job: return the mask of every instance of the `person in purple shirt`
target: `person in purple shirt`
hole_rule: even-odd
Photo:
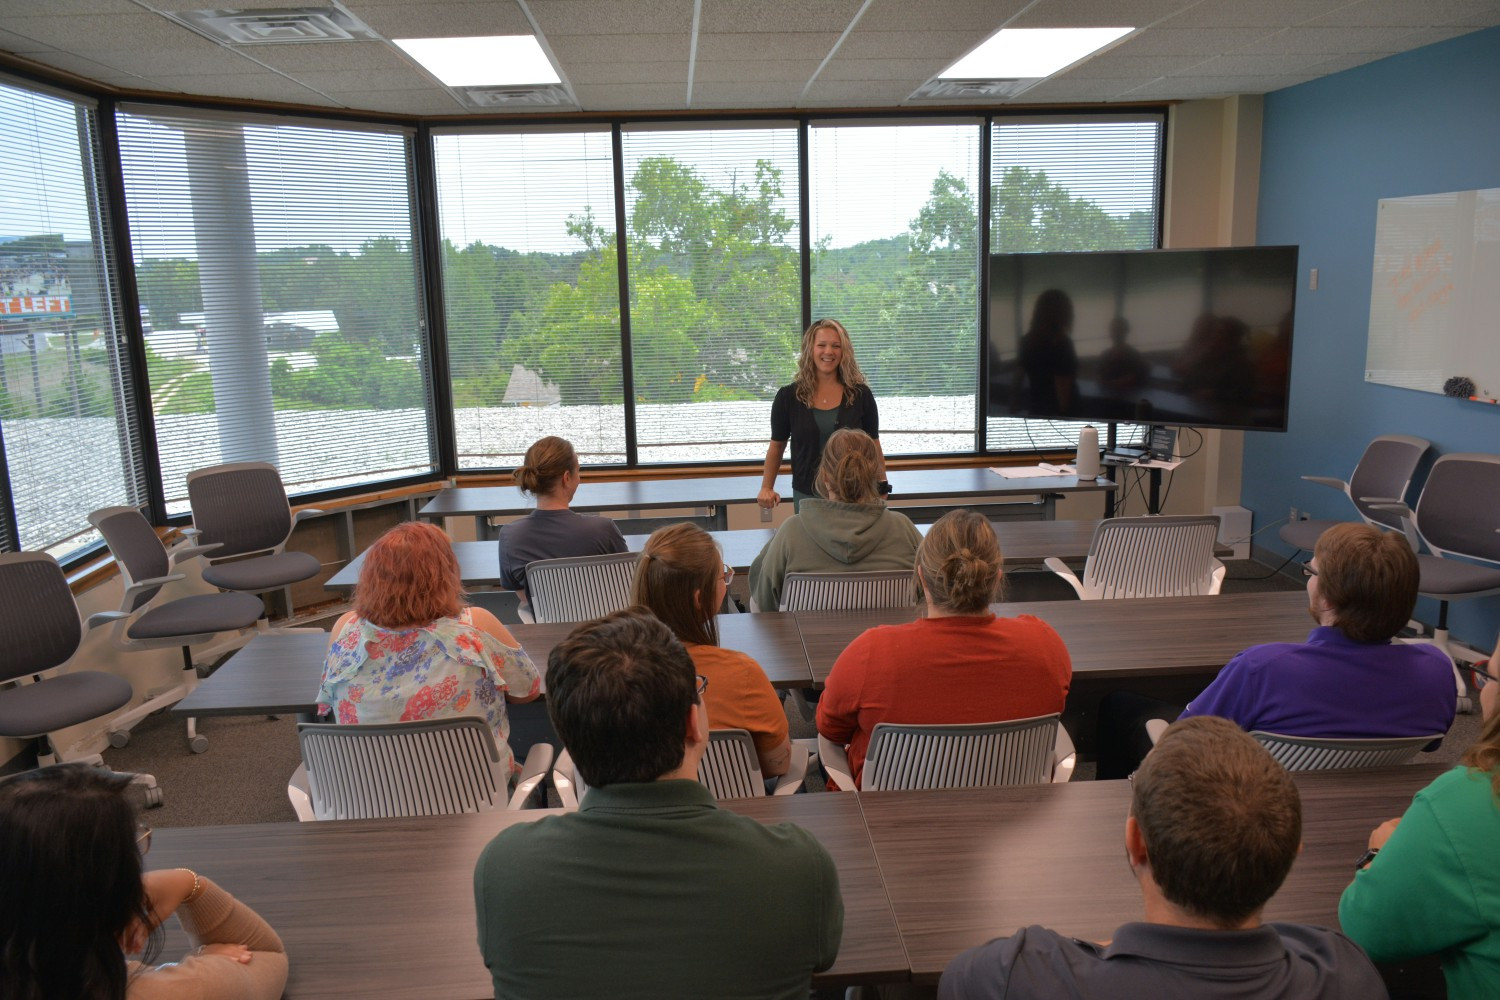
[[[1411,616],[1418,592],[1420,567],[1404,536],[1354,522],[1330,527],[1317,541],[1313,558],[1305,568],[1310,615],[1317,624],[1305,643],[1272,643],[1250,647],[1230,660],[1213,682],[1180,713],[1181,718],[1210,715],[1226,717],[1247,730],[1320,738],[1388,738],[1445,734],[1452,723],[1457,705],[1451,660],[1434,645],[1391,642]],[[1114,693],[1100,705],[1098,777],[1121,778],[1132,772],[1150,747],[1143,725],[1148,718],[1172,718],[1172,706],[1124,693]]]

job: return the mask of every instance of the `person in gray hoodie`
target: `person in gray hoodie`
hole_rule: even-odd
[[[784,523],[750,566],[749,580],[753,611],[779,611],[784,576],[790,572],[912,570],[921,536],[907,516],[887,508],[880,495],[881,461],[877,443],[861,430],[841,429],[831,434],[824,448],[817,475],[817,487],[823,498],[803,500],[799,513]]]

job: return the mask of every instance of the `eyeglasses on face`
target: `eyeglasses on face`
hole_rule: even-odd
[[[726,563],[721,565],[722,579],[726,586],[731,585],[735,576],[735,570]]]
[[[1309,563],[1302,565],[1302,574],[1307,578],[1312,578],[1318,576],[1318,570]]]
[[[705,691],[708,684],[708,678],[700,673],[696,675],[697,680],[696,691],[697,695],[701,697]]]
[[[143,824],[138,824],[137,828],[136,843],[139,853],[144,857],[149,851],[153,832],[152,828]]]

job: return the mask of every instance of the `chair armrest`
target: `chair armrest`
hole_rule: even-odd
[[[1414,513],[1408,505],[1399,499],[1385,498],[1361,498],[1362,501],[1371,504],[1372,509],[1393,512],[1400,516],[1402,530],[1413,552],[1420,553],[1421,549],[1421,540],[1414,524]]]
[[[1150,719],[1145,724],[1145,728],[1152,745],[1155,746],[1166,729],[1169,724],[1166,720],[1160,719]]]
[[[1333,477],[1313,476],[1305,475],[1300,478],[1306,481],[1332,488],[1347,494],[1349,487],[1347,483],[1343,480]]]
[[[535,616],[528,604],[523,603],[518,605],[516,611],[518,616],[524,624],[536,624]]]
[[[778,778],[772,794],[778,796],[794,794],[803,788],[809,767],[810,754],[806,747],[791,745],[789,763],[787,772]]]
[[[823,768],[838,785],[840,790],[849,791],[856,790],[847,756],[846,748],[831,741],[820,734],[818,738],[819,755]]]
[[[168,583],[180,581],[186,578],[184,573],[172,573],[165,576],[136,581],[125,591],[122,603],[128,604],[134,597],[146,590],[162,586]]]
[[[299,822],[305,822],[317,820],[311,803],[307,772],[305,763],[298,766],[289,780],[287,788],[288,799],[294,809]]]
[[[507,805],[507,810],[519,810],[523,808],[542,784],[554,760],[555,749],[550,743],[537,743],[532,746],[527,754],[513,793]]]
[[[131,613],[122,611],[101,611],[89,615],[85,621],[85,627],[90,630],[109,623],[122,621],[131,617]]]
[[[565,748],[556,758],[551,772],[553,786],[558,795],[562,807],[566,809],[576,809],[578,805],[578,797],[572,776],[573,765],[569,754]]]
[[[1057,735],[1054,748],[1054,765],[1051,779],[1053,783],[1064,783],[1070,781],[1076,768],[1077,758],[1076,749],[1071,738],[1059,721],[1057,729]]]
[[[293,529],[298,524],[305,520],[320,516],[326,513],[323,509],[304,509],[299,511],[293,516],[292,523]]]
[[[184,544],[169,550],[170,563],[172,568],[198,557],[212,552],[223,547],[223,543],[212,543],[205,545]]]
[[[1069,567],[1060,559],[1056,557],[1047,557],[1044,561],[1045,567],[1058,575],[1070,584],[1080,599],[1086,599],[1084,587]]]
[[[1221,591],[1222,585],[1227,573],[1225,565],[1219,560],[1215,558],[1211,561],[1213,565],[1209,595],[1218,595]]]

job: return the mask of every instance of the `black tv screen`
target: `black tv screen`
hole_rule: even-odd
[[[1277,431],[1286,430],[1298,251],[1296,246],[1109,252],[995,254],[989,259],[988,416],[1131,422]]]

